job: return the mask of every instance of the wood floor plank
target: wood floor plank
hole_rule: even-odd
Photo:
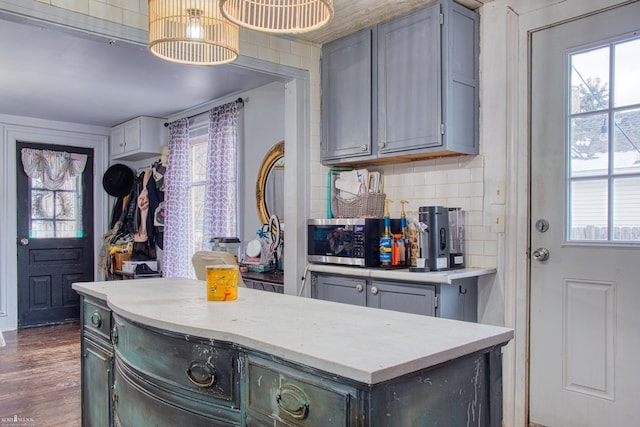
[[[25,329],[4,333],[6,347],[0,347],[0,426],[3,418],[12,420],[16,417],[27,421],[19,425],[57,427],[72,427],[81,425],[80,379],[80,327],[78,322],[66,324]]]

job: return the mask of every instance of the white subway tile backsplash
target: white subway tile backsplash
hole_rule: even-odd
[[[463,184],[459,184],[459,197],[482,197],[484,193],[484,186],[482,182],[468,182]]]
[[[443,198],[451,198],[459,196],[459,184],[444,184],[436,186],[436,197]]]
[[[84,14],[89,15],[89,0],[51,0],[50,4],[53,6],[58,7],[80,13]]]
[[[123,19],[124,10],[122,8],[114,6],[98,1],[94,0],[90,0],[89,5],[89,15],[98,18],[110,21],[122,23]]]
[[[471,173],[469,169],[454,169],[446,171],[446,178],[448,183],[466,183],[471,181]]]

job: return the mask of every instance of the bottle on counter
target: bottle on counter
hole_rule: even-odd
[[[385,199],[384,224],[384,230],[383,234],[380,238],[379,249],[380,262],[381,266],[386,267],[391,266],[392,262],[392,237],[390,229],[390,220],[388,207],[389,203],[393,203],[393,201],[389,199]]]

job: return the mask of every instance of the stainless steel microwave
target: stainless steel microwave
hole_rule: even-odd
[[[379,254],[379,245],[380,237],[384,231],[384,221],[380,218],[338,218],[334,219],[310,219],[307,226],[308,236],[308,261],[315,263],[337,264],[368,267],[375,267],[380,265]]]

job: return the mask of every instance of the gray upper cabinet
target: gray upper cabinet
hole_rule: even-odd
[[[322,61],[322,115],[324,119],[322,123],[322,159],[371,157],[372,152],[372,78],[372,46],[374,29],[366,29],[323,46]]]
[[[412,13],[338,40],[323,46],[322,69],[323,96],[322,121],[322,160],[324,164],[349,164],[398,161],[448,155],[478,153],[478,41],[479,19],[477,13],[451,1],[443,0]],[[361,53],[358,60],[363,61],[367,35],[371,37],[371,68],[359,62],[358,72],[350,72],[347,58],[341,66],[332,58],[339,46],[341,51],[352,49]],[[370,139],[362,144],[367,128],[364,119],[365,114],[371,114]],[[371,80],[370,98],[364,95],[363,83]],[[340,80],[342,89],[331,85],[332,80]],[[352,137],[356,132],[359,140]]]

